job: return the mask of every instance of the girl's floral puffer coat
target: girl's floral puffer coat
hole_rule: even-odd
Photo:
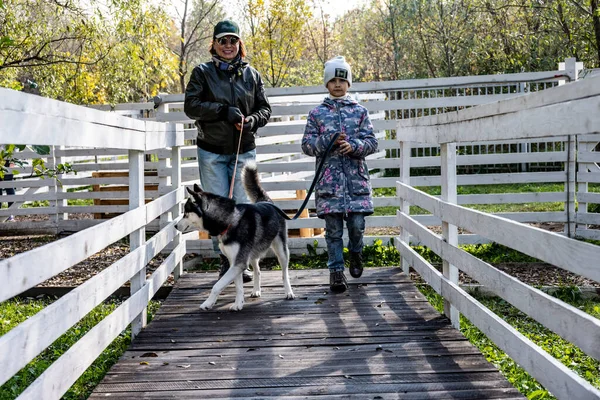
[[[313,109],[309,114],[301,146],[305,154],[316,157],[317,167],[324,156],[329,143],[337,132],[344,132],[353,150],[350,154],[342,155],[337,146],[332,149],[325,162],[323,173],[315,188],[317,214],[321,219],[325,214],[340,213],[361,212],[367,214],[373,213],[373,205],[369,173],[365,157],[376,152],[378,145],[367,110],[348,96],[341,99],[325,98],[322,104]]]

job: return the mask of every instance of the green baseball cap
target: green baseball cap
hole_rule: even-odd
[[[234,22],[230,20],[224,20],[217,23],[214,28],[213,37],[217,39],[226,36],[234,36],[240,38],[239,31],[239,26]]]

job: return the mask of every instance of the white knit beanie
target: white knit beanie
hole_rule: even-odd
[[[336,56],[325,63],[324,74],[324,85],[326,86],[329,81],[335,78],[340,78],[348,81],[350,87],[352,84],[352,74],[350,65],[346,62],[344,56]]]

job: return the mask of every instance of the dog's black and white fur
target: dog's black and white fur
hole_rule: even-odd
[[[194,185],[194,190],[187,189],[191,196],[185,204],[183,217],[176,225],[176,229],[183,232],[194,230],[206,230],[212,236],[218,236],[220,249],[230,262],[231,267],[213,287],[208,299],[199,307],[205,311],[212,308],[223,289],[233,281],[236,287],[235,303],[229,309],[237,312],[243,308],[244,300],[242,272],[251,264],[253,268],[253,289],[250,297],[261,297],[261,289],[259,261],[271,247],[277,257],[282,269],[286,299],[294,299],[294,294],[290,285],[288,272],[289,254],[286,222],[274,206],[271,199],[260,185],[256,163],[247,163],[244,167],[242,179],[245,190],[253,204],[236,204],[234,200],[211,193],[203,191],[198,185]]]

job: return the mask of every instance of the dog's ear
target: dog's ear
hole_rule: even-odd
[[[203,192],[199,185],[195,183],[194,184],[194,191],[197,193],[199,193]]]
[[[191,188],[186,187],[187,192],[191,195],[193,195],[191,196],[195,195],[195,192],[190,189]]]

